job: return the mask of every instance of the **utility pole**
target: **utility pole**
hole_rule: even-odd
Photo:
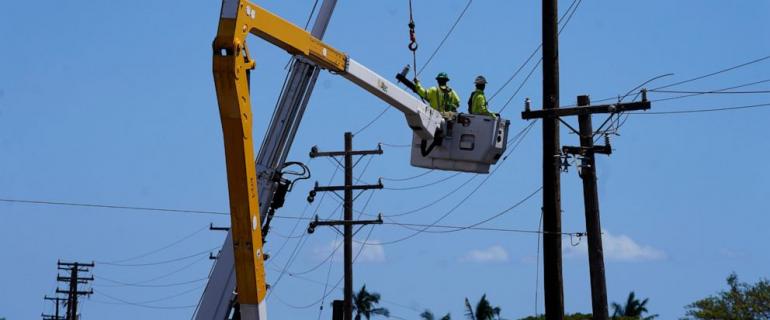
[[[355,165],[353,162],[353,156],[379,155],[383,153],[381,147],[375,150],[354,151],[352,145],[352,133],[346,131],[345,136],[345,150],[333,152],[319,152],[317,147],[313,147],[310,153],[310,158],[321,157],[332,157],[336,161],[336,156],[344,156],[345,183],[344,186],[327,186],[323,187],[316,185],[308,197],[308,201],[312,202],[317,192],[331,192],[344,191],[344,216],[343,220],[337,220],[319,221],[318,216],[309,225],[308,232],[312,234],[317,226],[330,226],[335,227],[339,225],[344,226],[344,297],[343,308],[344,320],[353,320],[352,315],[353,305],[352,301],[353,293],[353,250],[352,246],[353,232],[353,225],[382,224],[382,219],[380,215],[377,220],[353,220],[353,204],[354,200],[353,191],[358,190],[380,189],[384,188],[380,180],[376,185],[353,185],[353,169]],[[356,163],[360,162],[360,157]]]
[[[522,119],[533,119],[540,118],[546,120],[560,121],[580,137],[580,147],[564,146],[561,152],[566,155],[574,155],[581,158],[580,175],[583,181],[583,189],[586,223],[586,229],[588,240],[589,259],[593,320],[605,320],[609,318],[608,313],[605,272],[603,254],[595,162],[595,153],[610,154],[611,150],[609,139],[605,135],[605,146],[594,146],[594,132],[592,126],[592,114],[598,113],[617,114],[628,111],[643,110],[649,109],[651,104],[647,99],[647,91],[643,88],[640,93],[643,100],[639,102],[608,104],[591,106],[589,97],[585,95],[578,97],[578,107],[555,109],[547,109],[531,111],[527,105],[522,115]],[[579,126],[579,132],[560,118],[565,116],[578,116]],[[548,312],[548,308],[546,305],[546,318],[552,319]],[[560,233],[554,235],[560,238]],[[563,317],[563,308],[560,316]]]
[[[544,285],[545,310],[547,320],[562,320],[564,315],[561,232],[561,204],[560,175],[559,124],[557,118],[543,118],[543,125],[543,241]],[[542,0],[543,95],[543,108],[546,110],[559,109],[559,63],[558,40],[558,11],[557,0]]]
[[[65,262],[57,261],[58,270],[69,272],[69,276],[57,275],[57,281],[60,282],[68,283],[68,290],[56,289],[56,293],[61,294],[67,294],[67,313],[65,319],[68,320],[77,320],[78,318],[77,309],[79,296],[89,296],[93,293],[93,289],[83,290],[78,289],[80,284],[87,284],[94,280],[93,276],[84,277],[79,275],[82,272],[90,272],[90,268],[94,268],[94,263]]]
[[[47,295],[43,297],[46,300],[54,301],[55,311],[54,315],[42,314],[41,315],[43,320],[65,320],[65,318],[60,316],[60,307],[62,303],[62,302],[66,301],[66,299],[58,297],[48,297]]]

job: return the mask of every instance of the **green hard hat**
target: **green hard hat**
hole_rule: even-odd
[[[449,81],[449,78],[446,72],[441,72],[436,76],[436,80],[443,79]]]

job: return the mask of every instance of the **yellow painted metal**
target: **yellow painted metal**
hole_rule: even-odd
[[[236,281],[239,304],[262,304],[265,297],[266,289],[261,228],[257,190],[257,174],[254,162],[254,143],[252,135],[252,116],[247,73],[256,66],[249,56],[245,40],[249,33],[260,37],[292,54],[303,56],[322,67],[337,72],[344,72],[347,59],[345,54],[320,41],[301,28],[248,1],[238,1],[235,17],[220,17],[217,35],[214,41],[213,72],[223,132],[231,217],[231,228],[235,261]],[[224,0],[223,9],[226,3],[235,0]]]

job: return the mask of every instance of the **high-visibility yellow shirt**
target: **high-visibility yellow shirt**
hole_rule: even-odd
[[[487,107],[487,101],[484,94],[483,90],[476,89],[472,94],[470,100],[470,113],[473,114],[492,116],[495,116],[495,114],[489,111]]]
[[[415,89],[418,95],[427,101],[432,108],[441,112],[448,112],[446,111],[457,112],[460,99],[456,92],[447,86],[443,89],[438,87],[433,87],[426,89],[418,82],[416,82]]]

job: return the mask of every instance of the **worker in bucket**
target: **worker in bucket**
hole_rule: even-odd
[[[487,101],[484,92],[485,87],[487,82],[484,76],[479,75],[474,81],[475,89],[472,93],[468,101],[468,109],[470,114],[483,115],[489,116],[496,117],[496,115],[488,110],[487,105]]]
[[[449,78],[445,72],[440,72],[436,77],[438,86],[426,89],[422,87],[419,81],[415,79],[415,90],[418,95],[427,101],[432,108],[440,112],[445,117],[452,117],[457,111],[460,99],[457,93],[447,85]]]

